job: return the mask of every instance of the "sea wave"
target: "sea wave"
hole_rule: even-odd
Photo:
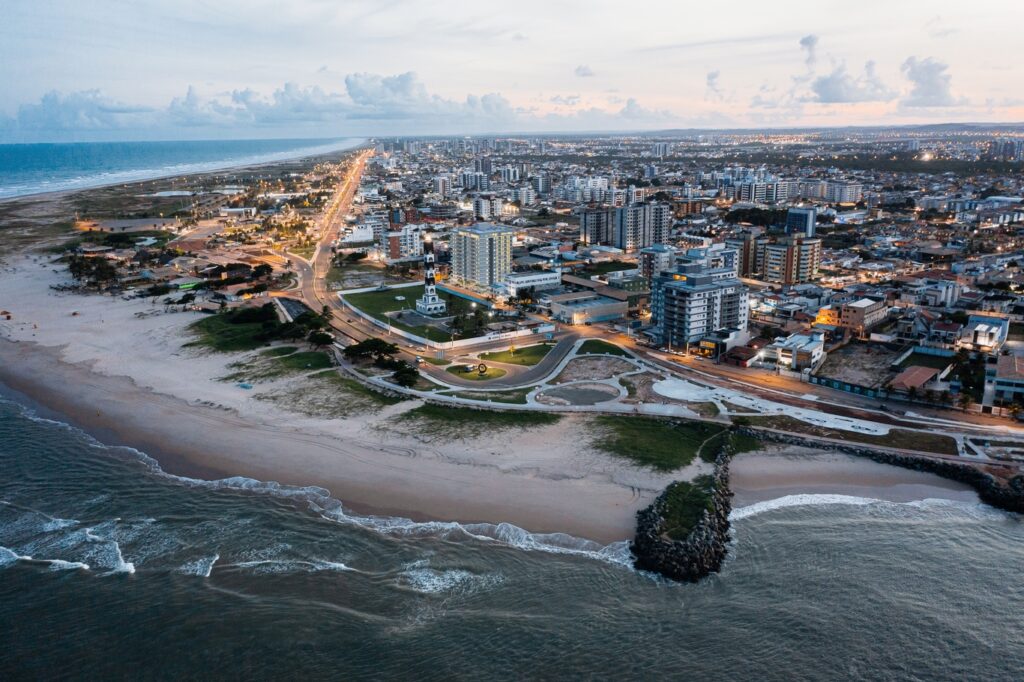
[[[27,417],[33,420],[58,426],[74,433],[95,448],[110,452],[122,452],[144,465],[153,474],[190,487],[248,492],[304,502],[326,519],[371,530],[382,534],[455,540],[461,539],[495,543],[524,550],[585,557],[619,566],[632,568],[633,559],[627,541],[614,542],[607,545],[563,533],[534,533],[510,523],[473,523],[465,524],[453,521],[414,521],[408,518],[356,514],[346,509],[342,501],[332,497],[330,491],[318,486],[296,486],[238,476],[212,480],[203,480],[169,473],[163,470],[157,460],[142,451],[125,446],[112,447],[104,445],[81,430],[66,423],[34,415],[29,409],[19,405]]]
[[[463,569],[433,569],[427,560],[420,560],[406,565],[398,577],[398,585],[425,594],[459,593],[465,595],[492,588],[504,582],[504,576],[497,573],[479,574]]]
[[[885,507],[894,510],[902,510],[906,513],[912,510],[922,510],[934,513],[948,513],[958,516],[967,516],[991,519],[1000,519],[1017,515],[977,502],[970,502],[938,498],[930,498],[905,502],[897,502],[873,498],[833,494],[795,494],[760,502],[747,506],[733,509],[729,518],[734,522],[781,509],[793,507],[840,505]]]

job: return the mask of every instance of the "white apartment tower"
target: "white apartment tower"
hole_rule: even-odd
[[[514,231],[510,228],[488,223],[480,223],[470,227],[460,227],[453,232],[450,240],[451,260],[451,277],[454,282],[470,287],[489,290],[495,285],[501,283],[511,271],[512,245]]]

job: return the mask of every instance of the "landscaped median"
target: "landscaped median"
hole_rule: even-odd
[[[486,381],[496,379],[504,376],[508,373],[503,369],[486,366],[485,372],[481,373],[477,365],[466,365],[460,364],[446,368],[446,372],[463,379],[474,381]]]
[[[627,357],[632,357],[630,353],[616,345],[599,339],[589,339],[582,344],[577,352],[578,355],[597,354],[606,354]]]
[[[544,343],[502,351],[482,353],[479,356],[482,361],[527,366],[534,366],[544,359],[555,345],[554,343]]]

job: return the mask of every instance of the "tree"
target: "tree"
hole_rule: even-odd
[[[968,392],[962,392],[957,400],[957,403],[961,408],[965,413],[973,404],[973,399]]]
[[[333,336],[326,332],[314,330],[309,333],[306,339],[316,350],[329,345],[333,342]]]
[[[394,371],[393,378],[398,385],[408,388],[415,386],[419,379],[420,375],[417,368],[402,361],[400,365],[403,365]]]
[[[916,400],[918,392],[917,388],[914,386],[909,386],[907,393],[908,400],[912,402]]]
[[[330,321],[334,316],[333,312],[328,305],[324,304],[322,308],[320,316],[326,321]]]
[[[375,361],[379,361],[385,358],[389,359],[393,356],[398,353],[399,349],[397,345],[378,338],[370,338],[365,340],[351,345],[345,348],[343,353],[347,359],[352,360],[363,359],[373,357]]]
[[[263,263],[254,267],[252,271],[252,276],[257,279],[263,278],[271,275],[273,271],[273,267],[268,264]]]

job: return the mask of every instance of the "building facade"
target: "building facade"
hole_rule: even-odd
[[[480,223],[470,227],[463,227],[455,229],[450,237],[451,269],[452,281],[465,286],[489,290],[503,281],[511,271],[513,229],[489,223]]]

